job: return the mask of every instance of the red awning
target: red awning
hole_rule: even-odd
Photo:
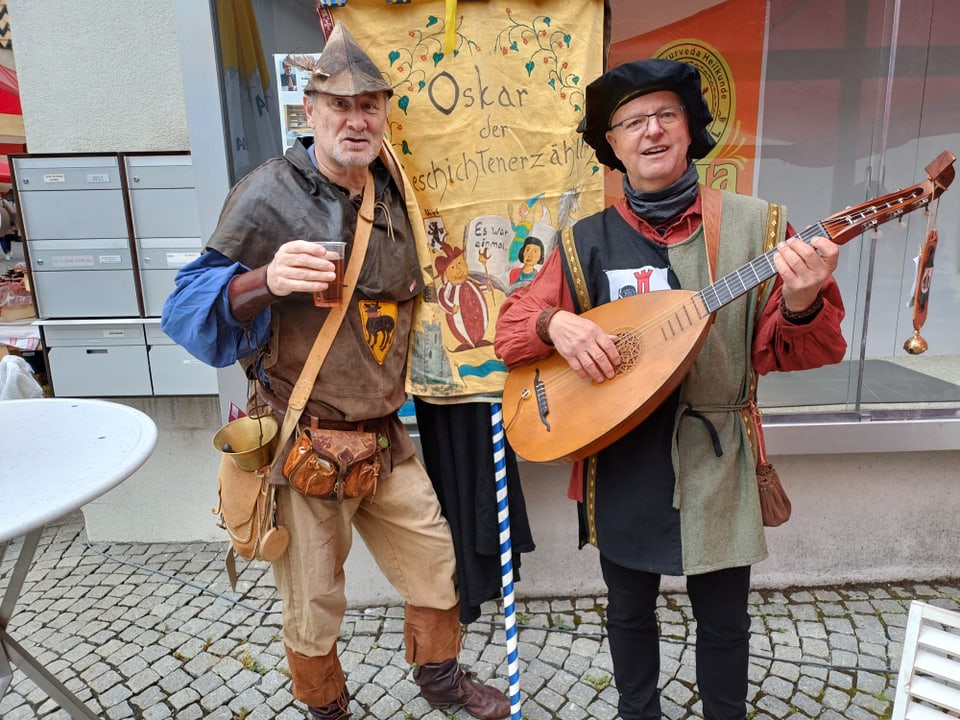
[[[25,133],[23,126],[22,111],[16,74],[12,69],[0,64],[0,154],[24,151]],[[9,182],[9,172],[7,172],[7,178],[5,182]]]

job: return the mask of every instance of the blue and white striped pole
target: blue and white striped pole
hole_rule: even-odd
[[[512,554],[505,454],[505,445],[501,403],[492,403],[491,410],[493,448],[500,548],[502,589],[504,605],[504,617],[509,685],[508,695],[511,706],[511,720],[521,720],[521,703],[520,698],[518,645],[513,577]]]

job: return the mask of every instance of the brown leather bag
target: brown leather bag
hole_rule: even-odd
[[[303,430],[286,457],[283,468],[283,475],[294,489],[306,496],[342,501],[346,499],[370,497],[375,493],[381,467],[380,448],[377,432],[337,430],[308,427]]]
[[[274,519],[275,511],[274,488],[267,481],[269,465],[255,471],[241,469],[232,458],[225,454],[222,458],[218,474],[220,504],[212,512],[221,516],[221,526],[228,532],[232,549],[245,560],[259,559],[272,561],[281,556],[286,549],[289,537],[286,529],[275,525]],[[231,581],[235,586],[235,580],[231,576]]]
[[[760,498],[761,513],[764,527],[776,527],[786,522],[791,516],[792,506],[775,469],[769,462],[758,463],[756,473]]]

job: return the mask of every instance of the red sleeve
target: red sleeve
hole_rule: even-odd
[[[560,307],[571,312],[575,308],[564,277],[559,247],[555,249],[551,253],[533,281],[507,297],[499,312],[496,328],[494,349],[497,355],[509,367],[525,364],[549,355],[553,348],[540,340],[536,332],[536,319],[542,310],[549,307]]]
[[[752,361],[755,371],[760,375],[775,371],[789,371],[811,369],[841,361],[845,356],[847,345],[840,328],[845,312],[839,288],[832,276],[822,286],[823,308],[809,323],[799,325],[788,322],[780,312],[780,302],[782,295],[782,283],[778,275],[772,293],[758,320],[752,351]]]

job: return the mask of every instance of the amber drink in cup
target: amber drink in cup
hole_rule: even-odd
[[[344,258],[346,243],[342,241],[321,241],[317,243],[326,249],[326,258],[334,264],[336,277],[324,291],[314,292],[314,306],[319,307],[334,307],[339,306],[342,300]]]

